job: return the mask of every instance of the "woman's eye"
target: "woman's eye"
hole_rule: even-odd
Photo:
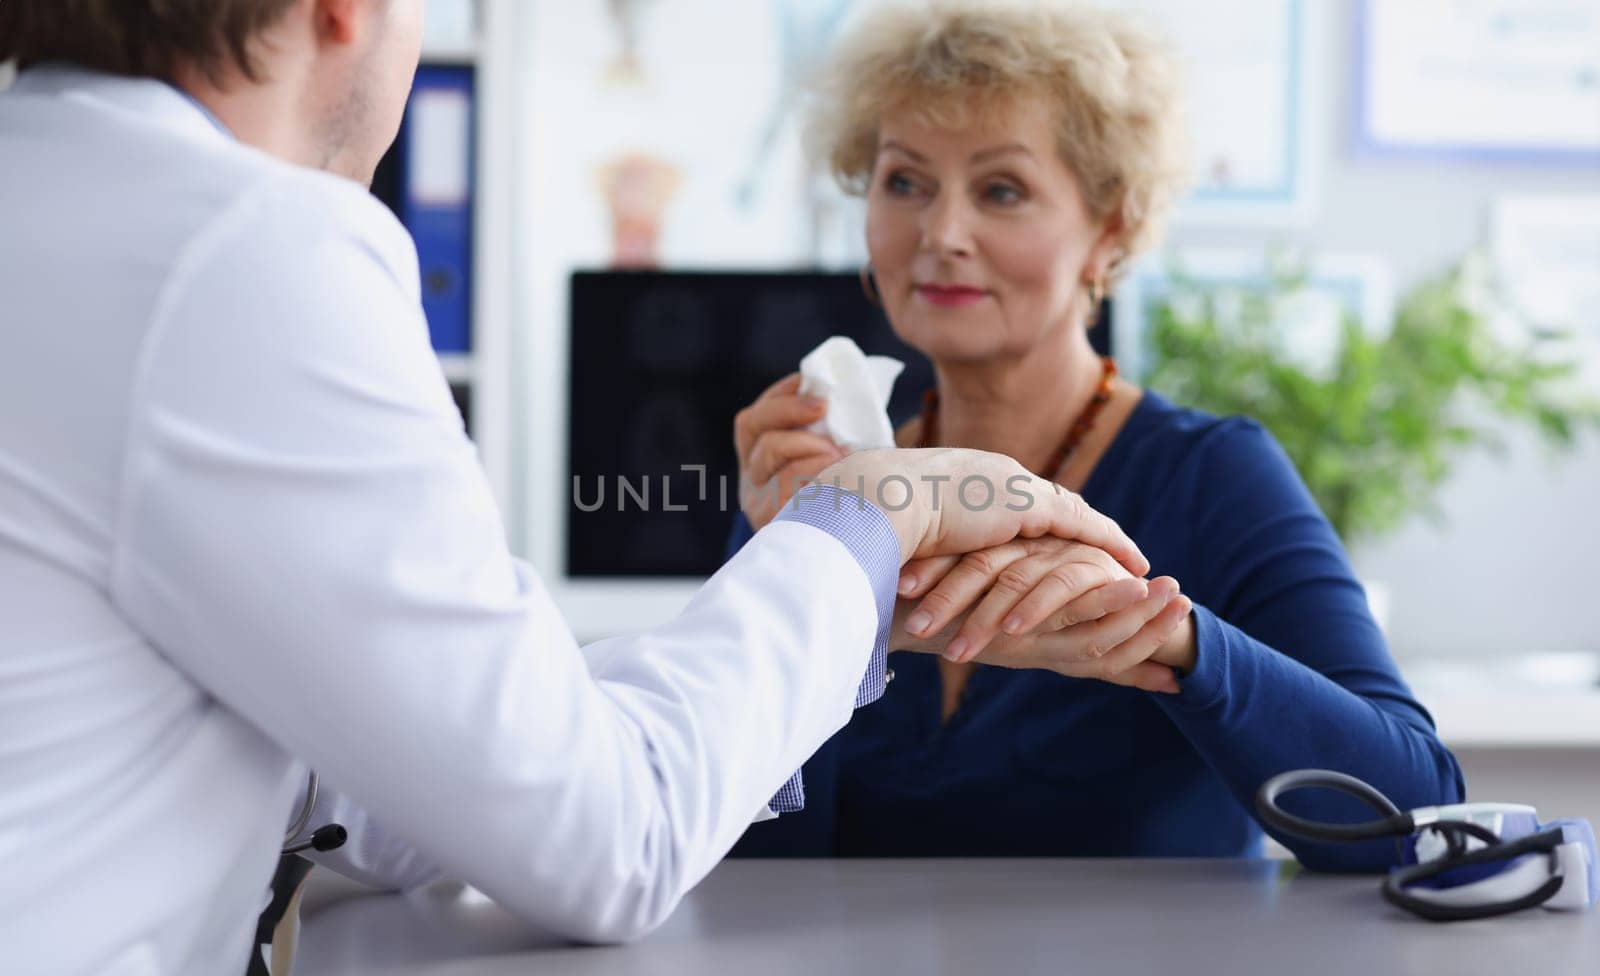
[[[984,198],[992,203],[1003,205],[1010,205],[1019,202],[1023,199],[1023,193],[1016,187],[1007,183],[991,183],[984,188]]]
[[[899,172],[891,172],[885,179],[884,186],[891,195],[900,196],[911,195],[917,191],[917,184],[908,176]]]

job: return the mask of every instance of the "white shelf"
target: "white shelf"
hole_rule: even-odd
[[[470,418],[471,436],[497,504],[508,520],[518,507],[513,469],[515,453],[514,368],[512,328],[511,221],[515,169],[510,154],[516,60],[511,40],[519,6],[516,0],[473,0],[473,40],[456,43],[424,39],[421,61],[426,65],[466,65],[474,70],[473,182],[474,200],[470,286],[471,352],[438,354],[441,371],[453,387],[466,387],[466,411]],[[468,30],[451,28],[437,35],[442,38],[466,38]],[[508,540],[515,548],[517,535],[508,529]]]
[[[513,43],[520,4],[514,0],[477,0],[475,7],[476,43],[456,50],[429,45],[429,55],[475,66],[476,149],[472,289],[471,411],[473,436],[493,493],[507,520],[508,541],[515,547],[519,537],[513,514],[521,507],[513,470],[517,453],[517,417],[512,405],[515,394],[516,353],[513,336],[514,310],[512,296],[514,281],[511,265],[516,168],[512,158],[517,60]]]
[[[1600,748],[1600,688],[1586,689],[1511,690],[1428,694],[1424,687],[1417,690],[1435,720],[1441,739],[1451,748]]]
[[[457,353],[441,353],[438,357],[442,369],[447,381],[453,384],[464,384],[471,383],[475,377],[475,363],[471,354]]]
[[[1577,651],[1523,651],[1498,659],[1443,656],[1400,660],[1401,670],[1435,720],[1442,740],[1451,747],[1474,748],[1600,747],[1600,653]]]

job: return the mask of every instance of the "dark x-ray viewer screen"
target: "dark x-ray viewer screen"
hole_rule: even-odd
[[[566,511],[568,576],[575,577],[705,576],[719,568],[738,503],[738,471],[732,439],[733,416],[776,380],[797,369],[803,356],[833,334],[852,337],[866,353],[895,356],[908,364],[891,399],[890,414],[896,425],[916,415],[933,375],[927,360],[895,338],[880,310],[866,299],[857,275],[848,273],[576,272],[571,281],[570,398]]]

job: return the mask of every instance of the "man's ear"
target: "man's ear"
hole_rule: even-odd
[[[356,43],[371,26],[377,13],[376,8],[383,0],[311,0],[313,7],[313,21],[319,42],[327,44],[348,45]]]

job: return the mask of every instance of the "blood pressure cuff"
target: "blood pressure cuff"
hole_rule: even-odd
[[[1585,910],[1600,901],[1600,866],[1593,827],[1588,820],[1568,819],[1539,825],[1532,814],[1506,814],[1498,825],[1499,844],[1474,843],[1462,849],[1439,850],[1437,841],[1421,830],[1406,843],[1409,866],[1395,870],[1384,890],[1389,900],[1427,917],[1443,920],[1475,917],[1536,905],[1553,910]]]

